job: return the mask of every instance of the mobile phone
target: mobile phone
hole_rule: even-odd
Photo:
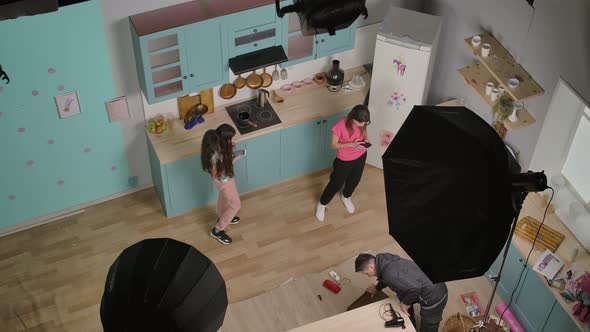
[[[244,149],[237,149],[239,150],[234,150],[233,153],[234,156],[246,156],[246,150]]]
[[[359,145],[365,146],[363,147],[368,148],[372,146],[373,145],[369,142],[363,142]]]

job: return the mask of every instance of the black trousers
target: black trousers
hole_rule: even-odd
[[[342,189],[342,193],[345,198],[350,198],[354,191],[360,182],[363,172],[367,156],[365,152],[363,155],[355,160],[349,161],[343,161],[337,158],[336,157],[333,163],[333,169],[330,176],[330,180],[323,192],[319,202],[323,205],[327,205],[335,195],[338,192]]]

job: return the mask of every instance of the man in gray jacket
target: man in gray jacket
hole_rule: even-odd
[[[448,294],[447,288],[445,283],[433,284],[430,280],[414,262],[388,253],[383,253],[376,256],[368,254],[360,254],[355,261],[355,271],[360,272],[370,277],[377,277],[378,285],[371,285],[366,291],[373,294],[378,290],[388,287],[396,293],[401,303],[402,310],[409,316],[413,303],[419,303],[421,307],[420,315],[421,317],[420,332],[437,332],[447,300]]]

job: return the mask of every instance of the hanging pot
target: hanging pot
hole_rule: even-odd
[[[246,86],[246,81],[242,76],[241,78],[241,74],[239,74],[237,78],[234,80],[233,85],[238,89],[240,89]]]
[[[273,78],[270,74],[266,72],[266,67],[263,68],[263,72],[261,75],[262,81],[263,79],[262,87],[269,87],[273,82]]]
[[[246,84],[249,88],[253,89],[257,89],[261,87],[263,83],[263,80],[261,76],[256,73],[256,70],[254,70],[246,79]]]
[[[236,95],[237,91],[236,87],[232,84],[228,83],[224,84],[223,84],[220,89],[219,92],[220,97],[224,99],[230,99],[234,97]]]

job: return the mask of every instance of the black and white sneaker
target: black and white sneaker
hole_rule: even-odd
[[[230,224],[235,225],[239,223],[240,222],[240,218],[237,216],[236,216],[231,220]]]
[[[221,243],[225,245],[231,244],[232,243],[232,239],[223,231],[216,231],[216,229],[214,227],[210,232],[210,236],[216,239]]]

